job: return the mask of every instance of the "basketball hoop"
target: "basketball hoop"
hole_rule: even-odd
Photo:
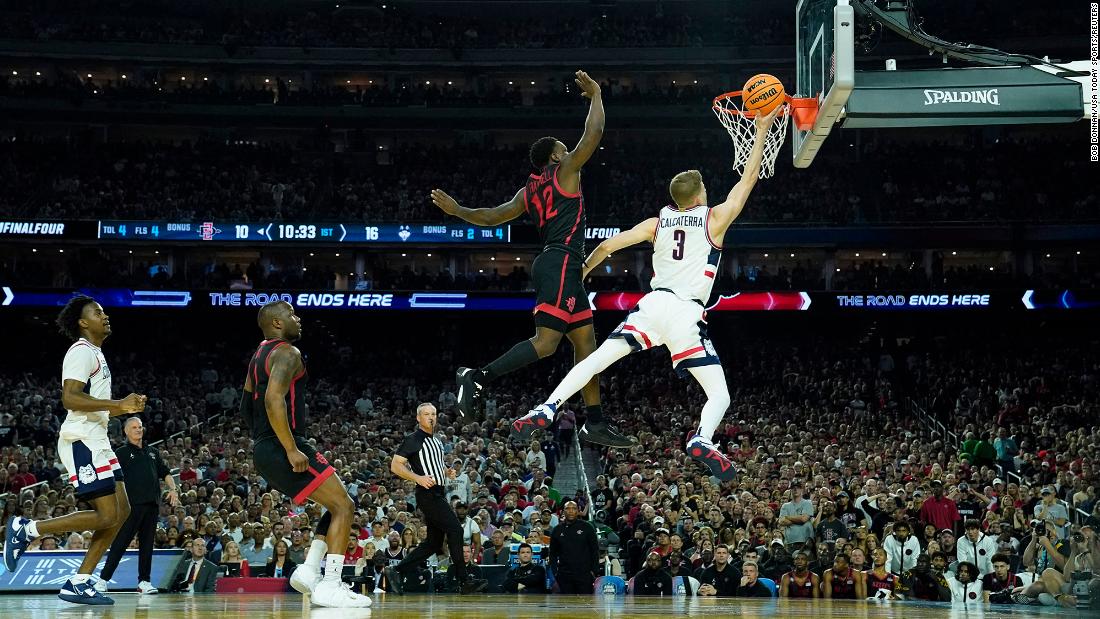
[[[742,109],[742,91],[733,91],[718,96],[714,100],[712,109],[730,135],[735,147],[735,158],[733,169],[743,175],[745,166],[751,154],[756,134],[755,118],[758,112]],[[773,177],[776,158],[785,138],[788,120],[792,114],[795,118],[795,123],[799,130],[805,130],[812,126],[817,109],[816,100],[812,98],[796,98],[784,95],[785,101],[766,135],[759,178]]]

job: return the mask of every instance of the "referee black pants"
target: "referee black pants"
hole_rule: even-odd
[[[414,568],[440,550],[446,537],[451,561],[449,569],[457,582],[462,583],[467,580],[466,568],[463,552],[464,532],[454,511],[443,494],[423,490],[418,486],[416,494],[417,507],[423,512],[428,532],[427,537],[394,568],[403,573]]]
[[[569,573],[563,573],[561,574],[555,574],[556,582],[557,580],[561,594],[592,594],[594,587],[594,578],[590,575],[584,575]]]
[[[156,503],[132,504],[128,519],[122,525],[113,541],[100,576],[104,581],[109,581],[117,568],[131,540],[137,533],[139,543],[138,560],[138,582],[150,582],[151,574],[152,552],[154,548],[154,536],[158,515],[159,507]]]

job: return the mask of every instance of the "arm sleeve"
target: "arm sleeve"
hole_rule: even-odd
[[[410,460],[419,452],[419,446],[414,434],[409,434],[399,446],[396,452],[396,454]]]
[[[87,345],[77,345],[67,352],[64,358],[62,372],[62,384],[66,380],[74,380],[85,383],[100,370],[99,363],[93,351]]]
[[[152,453],[155,463],[157,474],[157,478],[158,482],[168,476],[171,472],[161,457],[159,451],[153,448]]]

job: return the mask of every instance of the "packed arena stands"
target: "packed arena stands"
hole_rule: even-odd
[[[152,141],[93,143],[79,139],[64,141],[18,132],[0,143],[0,168],[9,182],[0,192],[0,214],[10,217],[217,220],[442,221],[445,216],[427,199],[430,188],[443,188],[469,206],[495,206],[513,195],[530,171],[526,143],[399,141],[374,145],[359,133],[357,153],[334,154],[305,138],[296,143],[235,144],[209,139],[171,143]],[[1098,215],[1096,186],[1088,182],[1083,159],[1060,156],[1067,144],[1085,139],[1083,132],[1068,130],[1045,135],[1020,131],[990,140],[973,131],[928,141],[903,132],[863,132],[856,144],[838,139],[809,171],[782,166],[777,176],[756,190],[739,223],[846,225],[888,222],[949,221],[1095,221]],[[640,221],[668,202],[668,178],[684,169],[700,168],[711,194],[722,197],[737,179],[723,160],[731,151],[727,138],[716,131],[669,140],[661,134],[610,135],[584,176],[588,222],[625,225]],[[879,166],[873,162],[885,157],[906,159],[907,166]],[[1056,172],[1065,182],[1046,182]],[[934,170],[938,182],[927,182]]]
[[[732,405],[718,431],[722,446],[743,471],[736,482],[716,485],[681,450],[698,417],[702,393],[693,383],[676,377],[662,354],[639,354],[602,375],[604,398],[614,419],[640,442],[633,450],[601,450],[601,471],[589,471],[593,504],[573,480],[550,481],[572,447],[570,431],[542,436],[544,458],[508,436],[506,422],[539,402],[569,365],[566,353],[495,385],[485,402],[488,421],[481,426],[456,421],[450,369],[528,328],[518,316],[487,331],[480,317],[453,316],[451,320],[398,319],[408,326],[377,331],[371,321],[341,319],[306,313],[308,337],[300,343],[310,362],[310,435],[341,474],[357,504],[357,543],[349,543],[347,561],[372,574],[423,536],[408,486],[387,472],[394,445],[412,426],[416,403],[433,400],[440,408],[449,459],[464,471],[447,492],[467,505],[488,551],[498,529],[541,541],[565,500],[575,497],[611,546],[611,561],[629,578],[653,549],[691,575],[712,564],[715,544],[729,544],[736,568],[750,553],[760,556],[761,575],[778,580],[797,548],[811,553],[811,569],[820,575],[841,547],[854,555],[883,545],[893,521],[910,520],[923,553],[947,552],[952,565],[965,528],[958,517],[948,527],[931,526],[921,504],[932,497],[934,481],[1010,555],[1014,571],[1029,571],[1032,513],[1048,485],[1072,508],[1059,548],[1081,524],[1098,524],[1096,462],[1100,454],[1100,432],[1093,423],[1098,407],[1096,342],[1080,340],[1074,325],[1041,325],[1005,338],[1009,324],[883,324],[869,341],[853,322],[826,335],[819,323],[777,327],[773,318],[718,319],[712,326],[717,348],[728,364]],[[118,391],[146,392],[150,399],[144,417],[149,436],[181,478],[181,508],[162,507],[156,546],[179,547],[190,537],[203,536],[215,558],[232,539],[250,563],[267,561],[275,525],[280,523],[294,553],[306,546],[317,509],[290,510],[289,499],[270,490],[251,468],[251,441],[236,412],[253,322],[250,311],[204,316],[203,338],[190,338],[164,312],[113,312],[118,333],[108,345]],[[0,492],[7,492],[5,513],[61,514],[76,508],[53,448],[62,411],[51,354],[29,365],[3,368],[0,442],[9,470],[0,470]],[[816,544],[791,543],[778,519],[796,478],[805,483],[816,514],[834,509],[847,534],[816,522]],[[1019,450],[992,460],[951,439],[971,435],[991,444],[1002,429]],[[65,344],[30,315],[17,339],[52,342],[57,358]],[[60,541],[59,547],[81,547],[80,535]],[[934,420],[942,420],[952,435],[935,430]],[[550,514],[528,506],[530,501],[549,506]]]

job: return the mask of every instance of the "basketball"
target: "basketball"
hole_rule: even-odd
[[[769,74],[757,74],[750,78],[744,85],[742,95],[744,106],[747,111],[753,111],[765,115],[771,112],[785,101],[783,84],[774,76]]]

